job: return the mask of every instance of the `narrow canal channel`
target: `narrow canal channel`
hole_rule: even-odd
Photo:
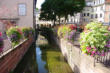
[[[60,49],[50,46],[45,38],[41,36],[39,36],[38,41],[30,47],[29,51],[28,51],[22,60],[18,65],[16,68],[12,73],[73,73],[71,69],[67,63],[65,61],[60,51]]]

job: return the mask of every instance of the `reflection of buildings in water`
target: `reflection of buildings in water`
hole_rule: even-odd
[[[36,50],[35,52],[36,45],[35,44],[31,46],[28,51],[24,57],[18,65],[16,69],[15,69],[13,73],[38,73],[37,70],[38,72],[37,68],[38,70],[37,66],[36,57]]]

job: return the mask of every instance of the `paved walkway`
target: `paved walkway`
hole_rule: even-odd
[[[9,49],[11,49],[11,42],[7,39],[5,39],[4,42],[4,49],[3,50],[4,52],[8,50]]]
[[[4,46],[3,50],[0,55],[5,52],[12,48],[11,46],[11,42],[7,39],[5,39],[4,42]]]

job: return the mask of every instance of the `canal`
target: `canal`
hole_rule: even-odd
[[[64,59],[64,58],[61,53],[60,50],[60,49],[53,45],[49,45],[47,41],[43,36],[39,36],[37,41],[35,42],[37,43],[32,44],[32,45],[29,50],[25,55],[24,57],[18,65],[13,72],[10,73],[73,73],[71,69],[67,63]]]

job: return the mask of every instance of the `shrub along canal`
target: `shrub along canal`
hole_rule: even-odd
[[[37,42],[35,42],[37,43],[32,45],[27,53],[19,64],[16,68],[12,73],[73,73],[67,62],[64,60],[64,58],[61,53],[59,48],[51,46],[52,45],[49,45],[47,41],[44,37],[40,36],[39,37]]]

